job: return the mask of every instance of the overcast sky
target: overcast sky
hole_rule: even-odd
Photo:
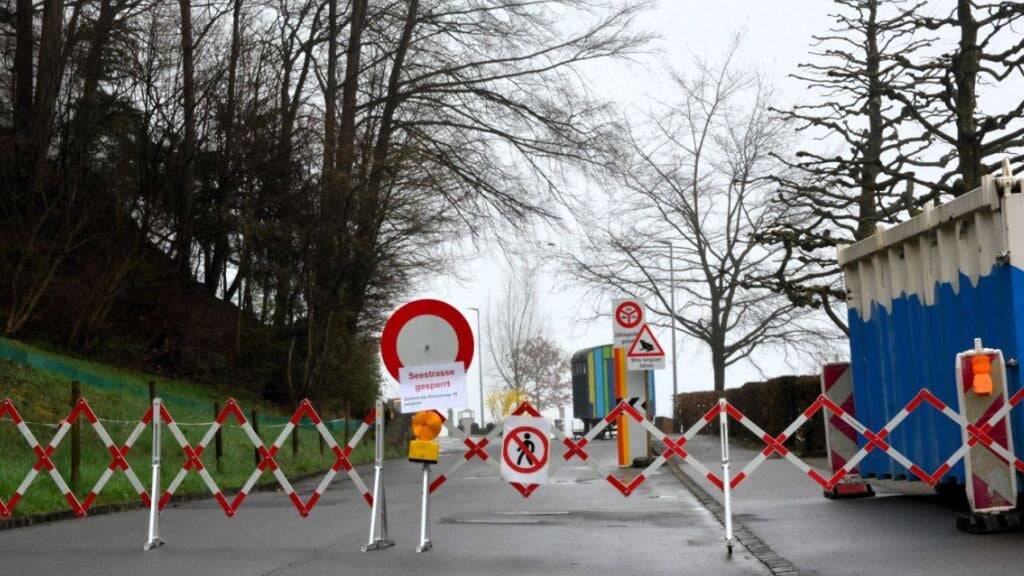
[[[642,65],[604,65],[587,70],[597,96],[612,99],[625,106],[645,108],[650,97],[666,100],[673,96],[662,74],[668,64],[683,66],[696,53],[714,58],[726,49],[737,32],[745,33],[739,60],[746,65],[755,66],[775,80],[783,101],[798,97],[799,86],[785,78],[805,56],[812,34],[823,31],[828,25],[827,15],[832,3],[825,0],[720,0],[716,1],[662,0],[661,4],[641,19],[641,25],[661,37],[654,47],[659,53],[648,56]],[[541,278],[542,310],[550,319],[550,334],[569,354],[579,349],[609,343],[611,338],[610,318],[584,321],[595,310],[610,307],[610,302],[594,301],[551,268]],[[445,300],[461,308],[475,328],[476,316],[468,307],[482,309],[485,337],[489,303],[496,306],[500,298],[502,275],[507,264],[500,255],[490,254],[464,261],[457,273],[470,280],[461,282],[452,277],[438,279],[411,297],[432,297]],[[697,390],[711,388],[711,374],[708,358],[697,343],[681,338],[679,344],[679,390]],[[657,372],[658,414],[668,415],[672,382],[670,361],[667,369]],[[736,386],[759,376],[750,366],[738,366],[728,373],[728,386]],[[478,356],[469,375],[471,408],[479,407],[478,383],[480,360]],[[773,375],[790,370],[776,362],[768,361],[761,364]],[[667,330],[657,334],[667,350],[671,341]],[[485,380],[495,378],[487,369],[491,359],[484,355]],[[396,385],[391,383],[391,395],[397,392]]]

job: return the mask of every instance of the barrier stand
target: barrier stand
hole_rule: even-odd
[[[433,546],[429,536],[429,505],[430,483],[430,465],[424,462],[423,467],[422,497],[421,514],[421,521],[420,542],[416,549],[417,554],[430,550]]]
[[[729,446],[727,401],[723,397],[719,402],[721,460],[722,472],[722,488],[723,492],[725,533],[727,551],[731,556],[733,549],[733,534],[731,500],[731,488]]]
[[[152,476],[149,520],[149,534],[147,543],[143,546],[143,550],[150,550],[163,545],[163,541],[159,537],[160,498],[156,497],[160,493],[161,443],[161,401],[159,397],[154,397],[152,404]]]
[[[371,509],[371,519],[368,543],[361,548],[363,552],[382,549],[394,546],[394,541],[388,538],[387,515],[385,490],[383,481],[384,439],[385,430],[383,400],[378,398],[375,405],[375,447],[373,501]]]

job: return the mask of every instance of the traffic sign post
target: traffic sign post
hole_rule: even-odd
[[[471,365],[474,354],[474,338],[469,323],[459,311],[448,303],[432,299],[422,299],[409,302],[398,308],[388,320],[382,332],[380,342],[382,359],[390,375],[400,383],[400,394],[403,413],[466,407],[466,373]]]
[[[511,415],[507,417],[503,425],[504,435],[502,447],[501,475],[505,480],[522,485],[538,485],[547,483],[550,446],[549,438],[550,428],[549,422],[543,418]]]
[[[627,348],[643,327],[645,320],[645,307],[642,300],[633,298],[621,298],[612,300],[614,347]]]
[[[472,362],[474,354],[474,339],[469,323],[456,308],[440,300],[422,299],[408,302],[396,310],[388,320],[382,332],[380,342],[382,359],[390,374],[400,385],[401,409],[403,413],[418,412],[412,425],[417,439],[410,444],[409,460],[422,463],[422,489],[420,542],[415,551],[420,553],[430,550],[433,546],[429,536],[429,496],[431,491],[430,468],[432,463],[436,463],[439,455],[438,445],[432,440],[439,433],[442,419],[435,411],[464,408],[467,401],[465,376]]]
[[[384,415],[383,398],[378,398],[375,403],[375,443],[373,501],[371,509],[371,518],[368,542],[361,548],[363,552],[382,549],[394,546],[394,541],[388,538],[388,533],[386,499],[383,481],[384,441]],[[345,427],[349,426],[346,420]]]
[[[635,371],[665,369],[665,354],[664,350],[648,325],[644,324],[642,328],[635,336],[630,344],[626,354],[628,370]]]

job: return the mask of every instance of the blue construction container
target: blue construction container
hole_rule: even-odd
[[[846,282],[854,397],[857,419],[874,431],[882,427],[924,387],[949,405],[957,408],[955,354],[972,348],[974,339],[981,338],[986,348],[1001,348],[1007,363],[1007,386],[1011,395],[1021,388],[1019,362],[1024,335],[1024,189],[1021,182],[985,180],[979,188],[855,244],[839,250],[838,257]],[[905,420],[889,438],[893,446],[925,470],[934,470],[962,445],[959,426],[925,404]],[[916,478],[881,451],[875,450],[860,465],[862,476],[901,479]],[[1017,456],[1024,456],[1024,404],[1010,414]],[[965,471],[961,461],[942,478],[944,482],[964,483]]]

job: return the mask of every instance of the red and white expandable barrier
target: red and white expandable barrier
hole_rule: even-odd
[[[370,412],[345,447],[339,446],[309,401],[303,400],[289,421],[269,448],[261,440],[234,399],[229,399],[215,421],[207,431],[198,444],[191,446],[169,414],[163,410],[164,421],[185,455],[186,461],[161,498],[160,505],[161,510],[191,471],[198,473],[227,516],[232,518],[264,472],[270,471],[302,517],[307,517],[339,471],[344,469],[369,506],[373,503],[372,495],[350,461],[349,456],[375,419],[375,411]],[[309,419],[330,448],[335,457],[335,462],[307,501],[303,501],[282,471],[274,458],[303,418]],[[200,460],[201,456],[229,416],[233,417],[260,455],[260,462],[230,503]]]
[[[303,400],[270,448],[265,446],[234,400],[230,399],[199,442],[193,446],[187,441],[178,424],[162,403],[154,402],[160,411],[160,423],[168,428],[185,455],[185,462],[157,503],[160,510],[164,508],[191,470],[197,473],[228,516],[234,515],[263,472],[270,470],[302,517],[308,516],[340,470],[345,471],[369,507],[373,505],[373,496],[348,458],[376,419],[376,410],[370,412],[345,446],[339,445],[308,400]],[[153,406],[138,422],[122,446],[115,443],[85,398],[78,401],[68,416],[59,423],[55,435],[45,447],[41,445],[10,399],[0,400],[0,421],[9,417],[37,458],[16,490],[6,502],[0,497],[0,516],[9,517],[39,474],[44,471],[49,475],[78,517],[84,516],[116,472],[122,471],[144,505],[150,505],[150,495],[127,461],[127,455],[143,432],[153,423]],[[303,502],[276,463],[275,456],[303,418],[309,418],[334,455],[335,461],[310,497]],[[203,463],[201,457],[224,423],[232,416],[262,456],[261,462],[230,503]],[[78,419],[85,417],[111,455],[111,461],[96,483],[80,502],[50,459]]]
[[[0,421],[7,415],[11,418],[19,432],[36,455],[37,460],[6,504],[0,498],[0,516],[10,517],[18,503],[42,470],[47,472],[69,504],[76,517],[83,517],[113,475],[118,470],[122,470],[144,504],[149,504],[149,495],[126,460],[127,454],[145,426],[144,421],[138,424],[123,446],[117,446],[113,441],[85,399],[81,398],[76,404],[69,415],[58,424],[57,431],[46,447],[42,447],[9,399],[4,399],[0,404]],[[54,465],[50,458],[77,420],[84,415],[111,455],[111,461],[107,468],[83,500],[79,501]]]

